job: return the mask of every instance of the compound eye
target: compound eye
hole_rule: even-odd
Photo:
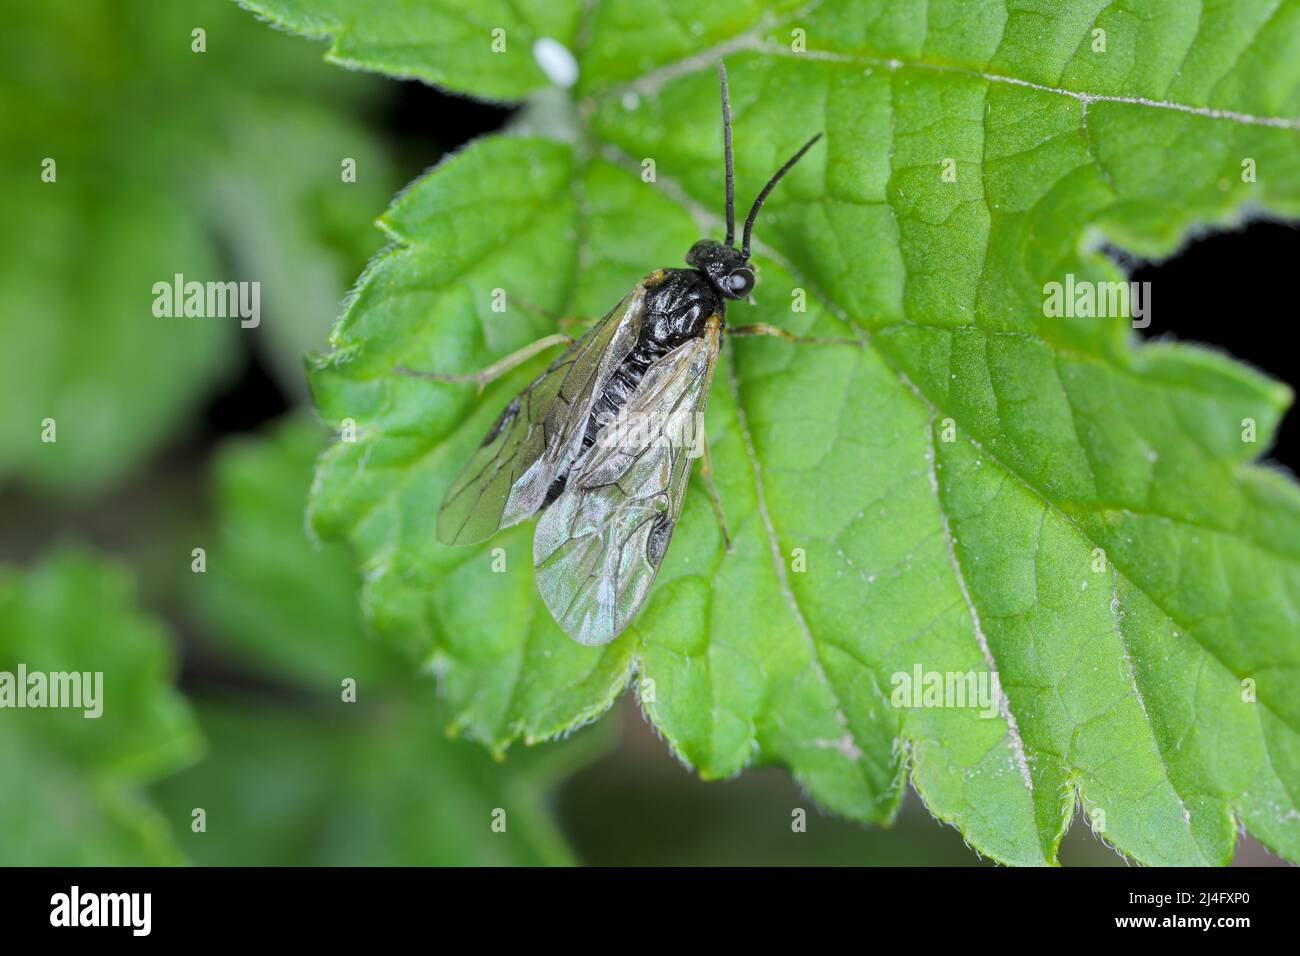
[[[726,279],[727,290],[732,297],[743,298],[749,295],[756,281],[754,272],[746,267],[742,267],[729,274]]]

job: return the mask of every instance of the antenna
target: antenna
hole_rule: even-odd
[[[734,246],[735,230],[734,201],[734,176],[731,119],[728,84],[724,61],[719,61],[723,123],[725,168],[726,194],[726,214],[727,224],[726,245],[730,247]]]
[[[804,155],[824,134],[818,133],[809,140],[775,173],[762,190],[756,199],[750,211],[744,226],[742,249],[742,256],[744,260],[748,260],[750,256],[750,245],[752,229],[758,213],[764,201],[779,181]]]

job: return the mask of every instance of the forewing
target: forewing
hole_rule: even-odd
[[[591,645],[607,643],[623,631],[643,604],[656,576],[682,508],[691,467],[703,439],[702,419],[720,340],[720,322],[714,316],[702,337],[689,341],[650,366],[617,421],[605,425],[594,446],[569,479],[565,492],[541,515],[534,538],[534,558],[539,589],[553,617],[575,641]]]
[[[640,330],[646,281],[642,281],[616,306],[506,406],[480,446],[448,490],[438,513],[437,539],[452,545],[473,544],[536,513],[554,479],[579,454],[585,425],[594,402],[634,345]]]

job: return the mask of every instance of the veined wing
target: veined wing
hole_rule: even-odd
[[[616,421],[606,424],[588,455],[570,476],[565,492],[545,510],[535,531],[534,552],[537,582],[545,602],[557,622],[577,642],[593,645],[611,641],[628,625],[648,595],[681,512],[693,458],[703,438],[702,419],[720,341],[720,316],[710,318],[703,335],[687,342],[650,366]]]
[[[438,513],[437,534],[439,541],[455,545],[473,544],[533,515],[542,504],[553,479],[571,464],[580,452],[585,426],[593,405],[610,378],[635,345],[644,313],[644,295],[653,275],[639,282],[630,293],[507,405],[476,452],[448,490]]]

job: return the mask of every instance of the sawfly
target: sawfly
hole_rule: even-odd
[[[822,137],[815,134],[767,182],[752,205],[736,248],[731,120],[725,65],[720,64],[727,226],[725,242],[702,238],[685,255],[689,268],[661,268],[639,281],[625,298],[577,340],[551,335],[477,373],[465,375],[414,374],[440,381],[476,381],[481,386],[546,349],[569,341],[570,347],[506,406],[446,494],[437,517],[437,539],[449,545],[472,545],[541,512],[534,536],[534,563],[538,588],[552,616],[570,637],[586,646],[608,643],[625,629],[646,600],[681,514],[693,458],[701,456],[719,519],[723,515],[710,477],[707,447],[700,426],[722,340],[727,301],[748,299],[757,279],[750,258],[752,230],[760,208],[777,183]],[[797,336],[766,324],[730,328],[730,334]]]

